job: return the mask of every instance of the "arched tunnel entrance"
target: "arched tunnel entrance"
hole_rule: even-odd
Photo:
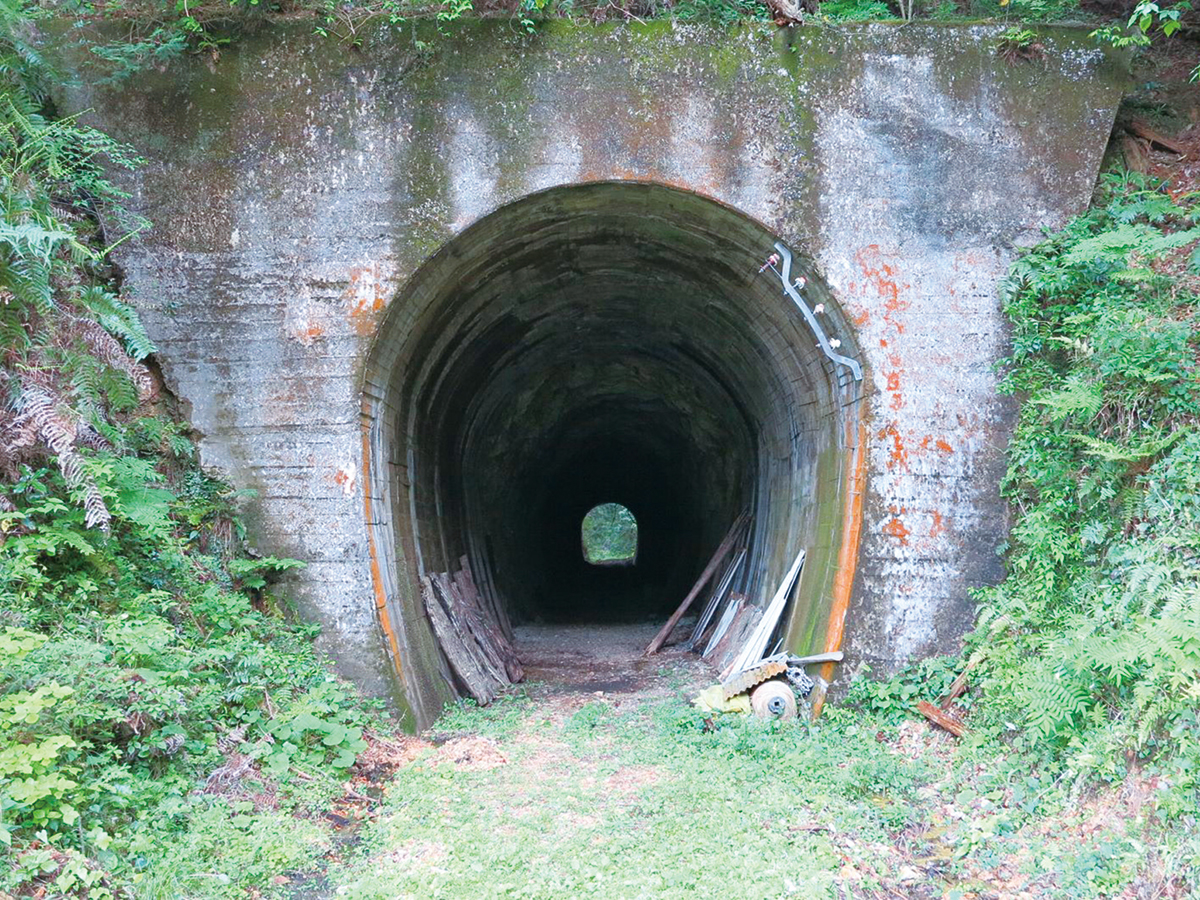
[[[601,623],[663,620],[680,601],[733,520],[747,508],[753,515],[746,560],[734,589],[759,603],[770,597],[799,547],[809,554],[786,627],[786,643],[800,653],[839,640],[854,567],[863,454],[861,383],[829,360],[777,278],[758,273],[776,238],[764,227],[728,207],[686,191],[645,183],[601,183],[551,189],[502,207],[441,247],[393,301],[368,361],[363,398],[367,515],[380,614],[418,721],[427,721],[448,697],[449,683],[423,613],[416,579],[423,573],[453,571],[463,556],[515,622]],[[591,566],[580,551],[580,524],[588,511],[605,502],[620,504],[637,520],[637,565]],[[810,263],[796,258],[809,303],[822,305],[821,326],[841,343],[840,353],[857,356],[849,324]]]

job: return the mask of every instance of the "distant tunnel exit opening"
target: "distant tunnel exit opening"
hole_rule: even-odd
[[[638,537],[637,521],[631,512],[621,504],[608,502],[594,506],[584,517],[580,526],[581,549],[585,562],[594,566],[631,566],[637,563]]]
[[[380,616],[420,720],[434,715],[452,684],[422,609],[419,576],[467,566],[512,622],[593,623],[661,621],[675,608],[738,513],[749,508],[753,517],[735,590],[758,603],[770,596],[800,546],[809,554],[785,635],[796,651],[822,649],[847,601],[856,535],[854,471],[862,456],[860,384],[827,358],[809,326],[775,280],[758,273],[778,237],[735,210],[694,194],[654,184],[603,183],[551,189],[497,210],[450,241],[423,266],[394,300],[369,359],[363,393],[366,510]],[[586,516],[617,503],[637,525],[633,556],[597,565],[587,552]],[[857,355],[850,326],[813,266],[797,256],[796,269],[813,304],[823,304],[822,327],[840,340],[841,353]]]

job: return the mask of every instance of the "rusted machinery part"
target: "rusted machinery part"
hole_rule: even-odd
[[[763,662],[756,666],[739,673],[722,683],[725,698],[727,699],[747,691],[770,678],[784,673],[788,665],[781,659],[772,659]]]
[[[797,704],[795,695],[790,686],[781,680],[767,680],[753,690],[750,696],[751,708],[756,716],[763,719],[794,719],[797,714]]]
[[[747,691],[767,679],[783,673],[787,670],[795,669],[797,674],[789,677],[803,696],[807,696],[812,687],[811,680],[803,673],[803,667],[810,664],[828,662],[840,662],[844,655],[841,650],[800,657],[787,653],[781,653],[762,659],[756,664],[724,679],[722,685],[726,699]],[[810,682],[805,688],[804,682]]]

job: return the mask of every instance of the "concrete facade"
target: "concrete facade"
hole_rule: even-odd
[[[393,597],[425,562],[397,523],[418,495],[382,421],[388,377],[421,359],[390,351],[416,335],[466,327],[419,307],[422,267],[454,255],[455,239],[510,205],[549,189],[603,183],[664,186],[630,201],[644,216],[681,198],[670,225],[682,257],[698,264],[704,252],[727,253],[741,271],[769,253],[773,235],[796,251],[829,309],[830,328],[862,359],[867,380],[854,390],[818,354],[776,285],[721,273],[721,297],[756,320],[747,348],[800,346],[794,365],[829,410],[854,405],[837,424],[838,473],[859,454],[838,490],[861,495],[859,523],[850,529],[840,511],[812,519],[836,534],[817,594],[841,579],[851,605],[845,620],[846,673],[863,661],[886,670],[920,654],[952,648],[971,620],[970,587],[997,579],[1005,510],[996,493],[1010,417],[993,388],[1006,337],[996,289],[1017,247],[1087,206],[1123,86],[1123,74],[1076,29],[1047,29],[1045,59],[1011,66],[994,53],[999,27],[874,25],[842,28],[552,27],[533,35],[515,35],[506,23],[476,23],[447,36],[378,33],[352,49],[293,28],[241,40],[212,65],[192,58],[129,87],[74,87],[63,101],[147,158],[129,182],[133,207],[153,220],[155,229],[115,253],[155,341],[169,386],[187,405],[205,464],[258,494],[252,523],[261,549],[307,561],[294,586],[303,609],[324,625],[324,641],[345,674],[374,692],[394,694],[424,724],[450,694],[414,606]],[[805,527],[785,517],[751,584],[767,597]],[[823,649],[837,630],[794,621],[789,637],[796,650]],[[621,272],[671,266],[667,239],[662,253],[621,257]],[[712,325],[698,318],[677,324],[684,343],[708,341]],[[450,317],[456,294],[445,287],[428,300]],[[700,561],[720,536],[715,525],[692,548]],[[815,478],[799,456],[778,477]],[[372,441],[391,467],[371,469]],[[511,235],[495,225],[491,239],[511,249]],[[808,500],[779,501],[801,519]],[[607,234],[596,229],[576,242],[588,248]],[[392,647],[378,624],[390,607]],[[547,214],[508,222],[533,229]],[[763,378],[790,378],[781,363]],[[367,482],[383,477],[386,498]]]

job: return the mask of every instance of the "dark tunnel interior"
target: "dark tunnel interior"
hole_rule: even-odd
[[[777,238],[759,224],[712,200],[657,184],[602,183],[548,190],[513,203],[474,224],[434,254],[392,304],[403,311],[388,319],[373,350],[364,393],[372,452],[387,462],[369,486],[375,505],[385,509],[376,530],[404,622],[421,615],[415,575],[457,569],[463,557],[495,589],[513,622],[596,623],[661,620],[677,605],[734,519],[745,509],[754,513],[746,560],[733,589],[758,602],[770,595],[800,545],[810,553],[801,588],[814,598],[797,605],[800,624],[808,629],[831,581],[838,536],[847,409],[858,389],[822,354],[815,337],[775,277],[758,272]],[[626,506],[637,519],[639,542],[636,566],[589,566],[580,549],[580,523],[590,508],[608,501]],[[811,264],[796,256],[810,302],[825,304],[824,328],[854,354],[849,327]]]

